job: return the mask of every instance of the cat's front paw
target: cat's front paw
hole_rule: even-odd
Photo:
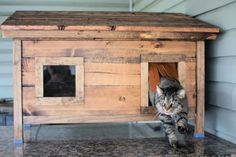
[[[171,136],[173,137],[169,137],[169,143],[172,148],[177,148],[177,144],[178,142],[176,136]]]
[[[179,133],[184,134],[190,134],[191,132],[192,131],[188,129],[190,128],[186,127],[178,126],[178,129]]]
[[[169,143],[172,148],[176,149],[177,147],[177,143],[178,143],[177,139],[171,139],[173,140],[169,140]]]
[[[170,115],[173,120],[179,119],[179,115],[174,113],[171,113]]]
[[[179,126],[178,125],[178,129],[179,133],[184,134],[186,134],[187,130],[185,127]]]

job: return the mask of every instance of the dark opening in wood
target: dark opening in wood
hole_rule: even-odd
[[[47,65],[43,66],[43,68],[44,72],[43,73],[43,79],[44,97],[74,97],[76,96],[75,75],[75,66],[69,65]]]

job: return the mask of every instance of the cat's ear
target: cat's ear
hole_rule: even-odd
[[[182,99],[184,98],[186,93],[184,89],[181,89],[177,91],[177,96]]]
[[[158,86],[156,86],[156,91],[158,96],[161,96],[163,93],[162,89]]]

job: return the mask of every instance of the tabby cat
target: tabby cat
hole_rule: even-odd
[[[177,80],[170,80],[163,77],[162,76],[160,84],[157,87],[156,94],[155,92],[154,102],[158,112],[159,118],[162,122],[166,133],[168,137],[170,145],[174,148],[178,147],[177,146],[176,128],[182,134],[184,134],[188,132],[187,122],[188,106],[187,98],[185,94],[185,90],[183,88]]]

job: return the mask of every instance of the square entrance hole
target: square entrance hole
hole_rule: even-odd
[[[46,97],[75,97],[76,95],[76,79],[75,68],[77,68],[73,65],[44,65],[43,68],[43,96]]]

